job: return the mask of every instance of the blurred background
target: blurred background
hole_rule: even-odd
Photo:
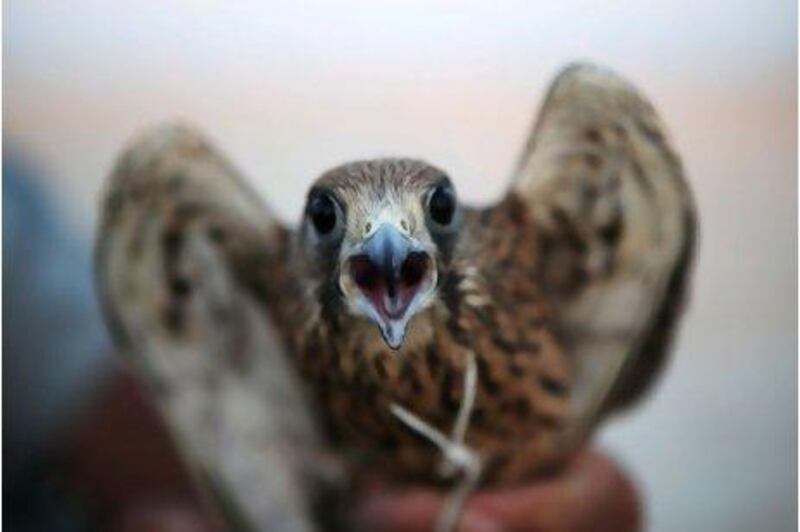
[[[643,406],[605,427],[598,443],[627,467],[644,493],[649,530],[794,530],[797,516],[797,7],[793,1],[618,1],[602,7],[599,2],[285,2],[130,2],[10,0],[3,3],[4,343],[3,376],[5,524],[19,530],[80,529],[93,523],[94,501],[78,489],[65,498],[63,485],[77,477],[106,481],[108,502],[117,491],[149,489],[134,464],[160,456],[159,475],[173,475],[167,449],[136,440],[136,428],[120,428],[95,414],[118,401],[122,409],[132,409],[125,382],[115,384],[108,400],[108,382],[119,377],[93,300],[89,256],[101,185],[122,145],[143,127],[181,117],[209,133],[287,222],[298,219],[307,186],[323,169],[351,159],[397,154],[424,158],[449,171],[464,199],[484,204],[500,196],[549,80],[569,60],[587,59],[608,65],[632,80],[654,101],[673,134],[699,205],[701,235],[692,302],[666,376]],[[102,456],[112,444],[101,437],[113,431],[131,431],[122,453],[132,465],[123,486],[116,485]],[[69,464],[75,476],[49,466],[53,460]]]

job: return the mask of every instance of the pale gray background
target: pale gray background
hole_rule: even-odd
[[[500,195],[548,81],[566,61],[584,57],[608,64],[633,80],[653,99],[672,131],[697,197],[702,228],[692,305],[666,377],[645,406],[605,429],[600,442],[632,470],[646,496],[651,530],[794,530],[797,508],[796,113],[796,6],[792,1],[619,1],[600,9],[597,2],[440,2],[319,2],[313,3],[29,1],[4,1],[4,142],[23,151],[49,179],[46,185],[72,227],[88,235],[94,222],[100,185],[122,143],[143,126],[180,116],[207,129],[285,220],[298,218],[307,185],[325,168],[349,159],[397,154],[426,158],[448,170],[466,200],[486,202]]]

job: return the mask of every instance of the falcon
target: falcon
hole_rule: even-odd
[[[505,195],[494,205],[477,209],[458,201],[458,177],[422,160],[389,158],[351,162],[325,172],[312,185],[298,226],[284,226],[205,138],[187,126],[168,126],[146,133],[123,152],[107,185],[96,250],[97,277],[105,312],[118,345],[149,384],[167,420],[201,470],[225,483],[257,524],[269,512],[252,490],[304,449],[317,457],[333,449],[350,477],[368,471],[394,481],[438,482],[445,474],[460,480],[459,504],[475,485],[517,483],[556,469],[587,441],[602,420],[637,401],[660,374],[687,294],[696,223],[692,198],[679,160],[652,105],[628,81],[601,67],[576,63],[559,74],[548,92]],[[298,459],[301,469],[326,460]],[[303,501],[270,508],[286,513]],[[299,510],[291,515],[300,530],[303,518]]]

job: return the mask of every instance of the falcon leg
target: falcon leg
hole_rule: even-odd
[[[451,478],[460,474],[461,477],[451,490],[438,517],[435,530],[439,532],[450,532],[456,529],[466,499],[477,486],[482,470],[480,455],[466,445],[464,440],[474,405],[477,386],[477,368],[474,353],[468,352],[464,391],[458,414],[451,435],[447,436],[412,412],[395,403],[391,404],[391,412],[410,428],[428,439],[440,449],[444,456],[439,468],[439,474],[445,478]]]

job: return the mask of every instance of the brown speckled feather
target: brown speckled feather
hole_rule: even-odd
[[[390,415],[388,404],[397,401],[444,431],[453,423],[463,392],[463,375],[467,351],[475,354],[480,372],[477,402],[468,434],[468,443],[484,452],[488,463],[487,478],[511,480],[528,477],[564,457],[562,431],[570,424],[569,391],[571,384],[571,363],[552,332],[551,312],[535,280],[537,250],[534,229],[520,200],[510,196],[502,206],[482,212],[468,211],[463,238],[456,247],[452,259],[441,268],[441,300],[413,319],[408,343],[398,351],[390,351],[370,324],[347,320],[335,326],[323,320],[310,329],[303,327],[310,318],[297,312],[296,336],[288,339],[298,357],[302,373],[312,383],[338,441],[362,457],[366,465],[377,459],[381,473],[404,479],[432,479],[431,474],[440,458],[429,442],[416,435]],[[324,306],[323,302],[308,302],[307,307]],[[321,309],[308,312],[313,315],[326,313]]]
[[[318,486],[327,483],[328,472],[321,459],[321,438],[274,324],[267,317],[251,279],[269,274],[279,279],[285,263],[281,244],[285,232],[239,178],[234,169],[212,149],[206,140],[184,126],[167,126],[149,132],[131,144],[116,165],[105,195],[95,253],[97,283],[107,320],[120,351],[148,385],[171,433],[206,496],[220,501],[227,524],[236,529],[301,531],[316,529],[309,514]]]
[[[576,395],[574,405],[576,413],[583,421],[577,434],[590,430],[602,414],[632,403],[649,387],[662,365],[687,294],[696,230],[694,205],[679,159],[669,143],[667,132],[651,104],[628,82],[608,70],[589,65],[577,65],[567,68],[553,84],[522,155],[512,188],[525,198],[540,230],[544,252],[541,259],[542,284],[557,311],[557,329],[575,362]]]

